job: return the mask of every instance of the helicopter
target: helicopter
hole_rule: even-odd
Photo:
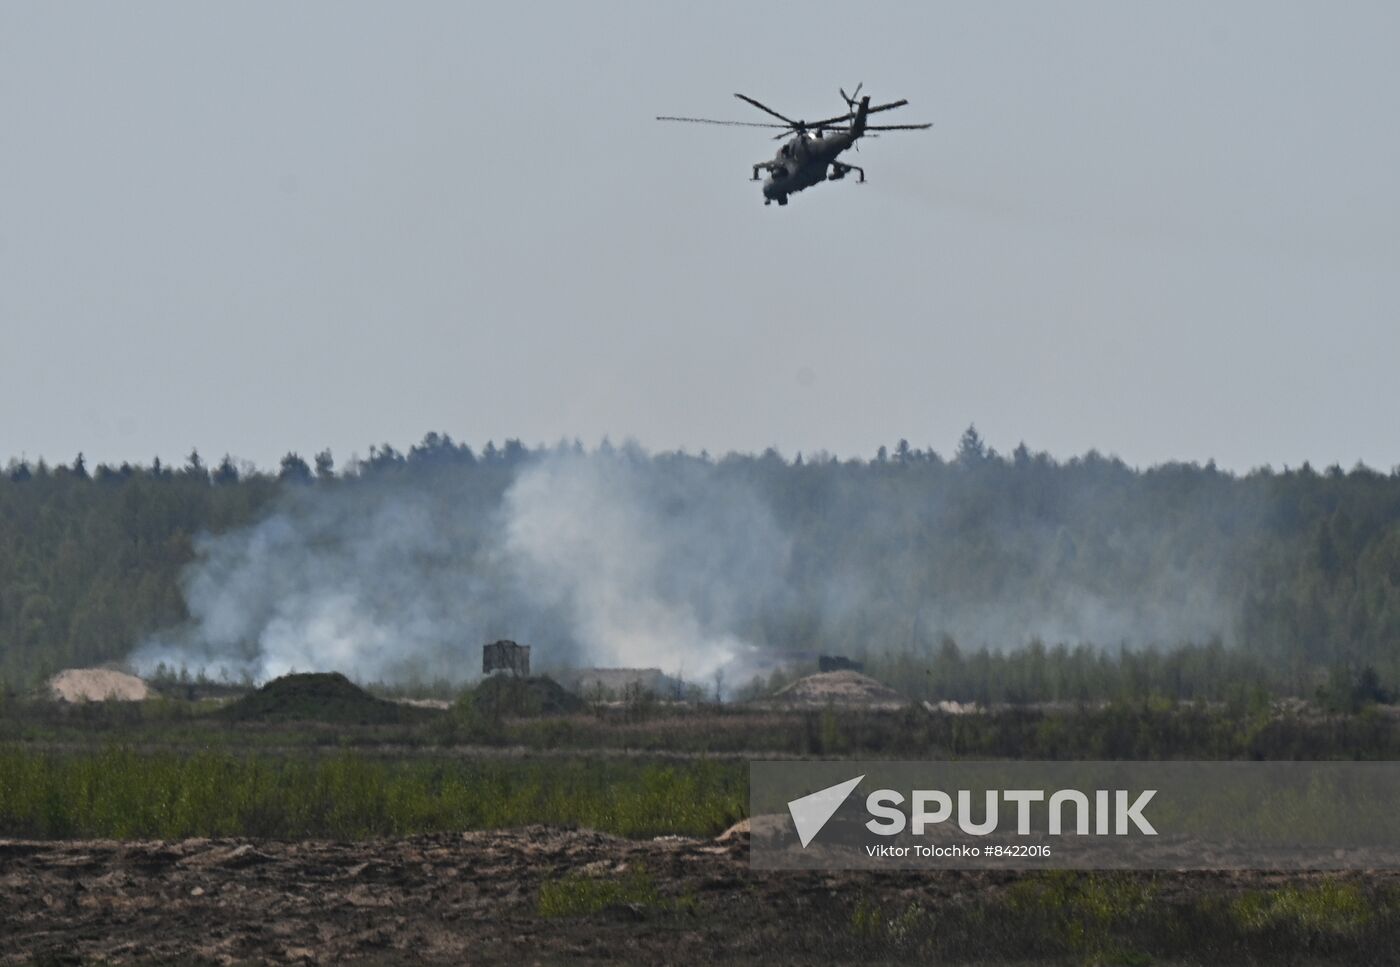
[[[843,88],[838,91],[848,107],[845,114],[813,122],[791,119],[749,96],[737,92],[734,96],[778,119],[784,123],[735,121],[658,115],[657,120],[782,129],[776,140],[793,136],[782,145],[772,160],[752,165],[752,181],[760,181],[759,171],[768,172],[762,188],[765,206],[776,201],[781,206],[787,205],[789,196],[821,182],[841,180],[852,172],[857,172],[859,184],[866,181],[863,167],[838,161],[839,155],[856,144],[869,131],[920,130],[930,128],[932,124],[871,125],[866,122],[869,115],[905,106],[909,102],[904,99],[871,107],[869,95],[861,96],[862,83],[848,96]]]

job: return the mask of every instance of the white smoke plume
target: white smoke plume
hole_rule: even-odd
[[[450,470],[426,476],[377,476],[293,490],[277,511],[248,529],[198,539],[196,560],[183,579],[190,624],[152,638],[133,653],[132,665],[148,674],[162,664],[208,675],[260,681],[295,671],[337,670],[366,681],[469,679],[479,671],[480,644],[503,636],[533,644],[537,663],[660,668],[700,679],[752,649],[735,630],[766,602],[780,597],[789,544],[754,492],[716,479],[712,466],[689,460],[661,466],[633,451],[591,455],[565,451],[529,459],[502,495],[483,494]]]
[[[753,648],[734,632],[744,615],[755,613],[782,594],[790,545],[766,507],[751,490],[721,481],[692,463],[674,464],[668,472],[631,459],[592,459],[577,456],[546,460],[524,473],[506,494],[503,549],[516,577],[543,603],[567,615],[590,663],[621,667],[652,666],[704,676],[734,661]]]
[[[772,456],[718,461],[624,449],[522,451],[473,463],[457,458],[411,460],[308,486],[288,485],[269,515],[247,528],[201,537],[182,582],[190,621],[147,640],[131,658],[139,671],[165,667],[259,682],[295,670],[337,670],[364,681],[465,681],[479,675],[481,644],[504,637],[531,644],[536,667],[652,667],[702,683],[721,672],[732,685],[782,661],[774,653],[862,654],[935,648],[945,632],[965,647],[1017,648],[1032,640],[1114,646],[1232,640],[1241,606],[1225,589],[1240,571],[1266,506],[1224,478],[1142,475],[1103,460],[1018,466],[992,461],[901,466],[820,461],[797,467]]]

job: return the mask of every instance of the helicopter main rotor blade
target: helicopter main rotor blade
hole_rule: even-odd
[[[896,125],[867,125],[864,130],[869,131],[914,130],[924,130],[933,127],[932,123],[926,123],[924,124]],[[828,130],[842,132],[849,132],[851,127],[835,127],[825,129]]]
[[[697,118],[670,116],[657,116],[655,120],[695,123],[702,123],[729,126],[742,126],[774,129],[781,128],[786,130],[787,126],[778,124],[759,122],[748,122]]]
[[[855,115],[849,112],[843,115],[825,119],[815,122],[808,123],[807,127],[811,129],[824,128],[829,128],[833,125],[839,124],[853,119]]]
[[[886,104],[871,106],[866,113],[871,114],[876,113],[905,106],[909,103],[906,99],[902,99],[895,102],[891,102]]]
[[[803,126],[803,122],[794,121],[752,98],[740,93],[736,92],[734,96],[787,123],[787,125],[794,128],[798,128]]]
[[[834,125],[855,119],[855,112],[849,112],[843,115],[807,124],[807,128],[829,128]],[[907,99],[874,106],[867,109],[867,115],[893,109],[907,105]]]

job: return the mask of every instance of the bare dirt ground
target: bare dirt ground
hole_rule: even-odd
[[[843,948],[853,895],[876,896],[883,903],[948,903],[1001,890],[1018,874],[994,872],[887,873],[751,873],[744,834],[713,840],[670,838],[637,842],[585,831],[535,827],[520,830],[417,837],[365,843],[200,840],[153,842],[0,840],[0,964],[47,963],[556,963],[560,962],[731,963],[847,962],[858,958],[859,948]],[[565,876],[615,877],[642,868],[656,885],[660,903],[620,903],[583,916],[541,917],[537,906],[541,885]],[[1205,889],[1222,893],[1270,884],[1270,874],[1204,874],[1175,875],[1166,894]]]
[[[743,843],[680,839],[635,842],[590,832],[537,828],[516,831],[418,837],[366,843],[193,840],[178,842],[0,841],[0,962],[222,963],[265,962],[304,963],[479,963],[611,960],[659,962],[698,955],[693,943],[715,944],[714,934],[736,935],[732,924],[704,927],[707,895],[738,899],[752,890]],[[545,881],[570,874],[614,875],[638,867],[645,869],[663,895],[694,897],[686,912],[658,914],[628,904],[583,917],[541,918],[536,911],[539,889]],[[710,947],[718,960],[763,960],[758,930]],[[785,891],[770,883],[761,921],[782,915],[772,904]]]
[[[93,841],[57,842],[0,841],[0,923],[5,924],[0,963],[54,962],[373,963],[549,962],[566,959],[666,961],[710,932],[695,913],[659,916],[625,905],[585,918],[540,918],[535,909],[542,882],[569,874],[612,875],[640,865],[664,894],[699,893],[740,894],[747,890],[747,858],[742,844],[678,839],[635,842],[583,831],[532,828],[516,831],[420,837],[356,844],[195,839],[176,843]],[[741,960],[761,960],[763,949],[740,940],[723,945]]]

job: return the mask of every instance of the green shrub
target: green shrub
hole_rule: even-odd
[[[748,769],[741,763],[702,761],[672,764],[631,759],[604,762],[573,759],[486,760],[432,759],[397,761],[351,752],[293,757],[264,754],[139,752],[114,748],[98,753],[45,753],[16,750],[0,751],[0,836],[164,838],[234,835],[355,839],[404,834],[513,827],[536,823],[582,826],[633,838],[667,834],[714,835],[745,814]]]
[[[468,703],[477,716],[497,720],[507,717],[527,717],[564,714],[583,710],[585,704],[581,698],[565,689],[548,676],[518,677],[505,674],[495,674],[485,678],[473,688],[464,693],[458,704]]]
[[[1308,938],[1355,934],[1367,925],[1373,916],[1372,905],[1356,886],[1326,881],[1315,886],[1289,887],[1270,892],[1253,892],[1232,903],[1232,912],[1238,925],[1250,932],[1286,932]]]
[[[641,867],[632,867],[623,874],[604,877],[575,874],[544,883],[540,889],[536,907],[538,915],[545,917],[577,917],[593,915],[612,907],[625,907],[634,913],[669,913],[695,907],[695,897],[666,898],[660,894],[651,875]]]

